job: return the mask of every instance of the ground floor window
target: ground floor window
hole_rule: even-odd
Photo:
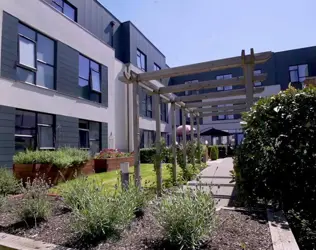
[[[101,138],[100,140],[101,134],[101,124],[98,122],[82,120],[79,120],[79,148],[88,150],[93,154],[97,153],[100,151],[101,147]]]
[[[154,146],[155,138],[155,131],[147,130],[141,130],[141,138],[140,147],[143,148],[149,148]]]
[[[55,129],[54,122],[55,118],[53,115],[21,110],[16,110],[15,121],[15,148],[16,152],[28,150],[42,149],[55,149]]]

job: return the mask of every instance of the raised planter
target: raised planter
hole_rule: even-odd
[[[99,159],[94,159],[94,168],[96,173],[106,172],[120,169],[120,164],[126,162],[127,162],[131,165],[130,166],[134,165],[134,157],[132,156],[130,157],[113,158]]]

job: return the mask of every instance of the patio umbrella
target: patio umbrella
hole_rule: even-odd
[[[181,126],[177,127],[176,131],[177,135],[182,135],[183,128],[182,124]],[[185,129],[187,134],[189,134],[191,130],[191,126],[189,125],[185,125]],[[194,131],[197,129],[193,128]]]
[[[200,134],[202,136],[228,136],[231,134],[225,131],[219,130],[214,128],[210,128],[212,129],[209,129],[205,131]]]

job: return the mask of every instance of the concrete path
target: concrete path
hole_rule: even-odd
[[[234,199],[235,195],[234,188],[236,183],[232,183],[232,179],[230,171],[233,170],[233,158],[226,158],[213,161],[208,161],[207,163],[208,167],[203,170],[199,175],[196,180],[188,182],[188,187],[193,188],[200,188],[206,191],[211,191],[215,200],[217,204],[217,207],[222,206],[230,206]]]

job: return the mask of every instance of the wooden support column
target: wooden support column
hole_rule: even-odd
[[[139,120],[139,84],[134,82],[133,87],[133,126],[134,156],[134,176],[135,186],[139,187],[141,186],[140,165],[140,141]]]
[[[156,139],[155,143],[156,151],[155,163],[155,168],[157,180],[157,195],[160,197],[162,194],[162,178],[161,159],[161,114],[160,95],[158,94],[154,94],[155,115],[156,125]]]
[[[251,53],[250,57],[246,57],[245,52],[243,49],[242,53],[243,71],[245,83],[246,93],[246,100],[247,110],[249,110],[252,106],[254,102],[254,66],[255,60],[254,51],[255,50],[251,49]]]
[[[187,149],[186,144],[186,115],[185,110],[186,109],[182,108],[182,136],[183,152],[183,156],[184,168],[188,167],[187,166],[187,152],[186,147]]]
[[[176,145],[176,106],[174,102],[172,102],[171,105],[171,115],[172,133],[172,155],[173,155],[172,159],[173,179],[173,183],[176,184],[177,178],[177,160],[176,155],[177,157],[176,150],[177,150]]]
[[[198,155],[198,164],[201,164],[201,150],[200,145],[201,147],[200,138],[200,116],[198,116],[200,115],[196,116],[197,126],[197,139]]]
[[[191,126],[190,135],[191,141],[195,140],[194,139],[194,129],[193,131],[194,125],[194,117],[193,113],[190,113],[190,128]]]

